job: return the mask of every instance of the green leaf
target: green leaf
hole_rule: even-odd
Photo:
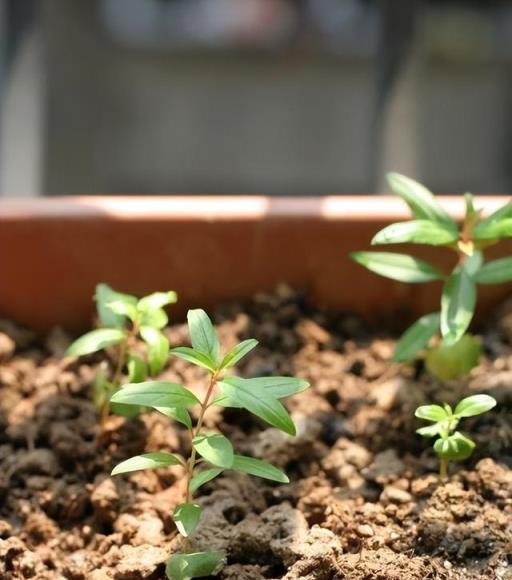
[[[156,292],[142,298],[138,301],[137,306],[138,310],[144,312],[158,310],[162,308],[167,305],[177,302],[177,294],[173,290],[168,292]]]
[[[143,359],[136,355],[130,354],[128,358],[128,364],[127,362],[129,381],[131,383],[138,383],[146,380],[147,374],[147,369],[146,364]]]
[[[166,574],[169,580],[190,580],[200,577],[209,576],[215,573],[224,559],[224,553],[217,551],[215,552],[200,552],[184,554],[174,554],[168,561],[166,567]]]
[[[499,221],[495,221],[485,224],[485,220],[475,227],[473,234],[475,240],[480,240],[499,239],[512,236],[512,218],[507,218]]]
[[[144,326],[140,328],[140,333],[148,348],[148,357],[151,374],[154,375],[161,371],[166,364],[169,353],[169,342],[166,336],[158,329],[148,326]]]
[[[441,425],[437,423],[432,425],[431,425],[420,428],[416,430],[416,434],[417,433],[422,436],[427,437],[432,437],[440,434],[441,432]]]
[[[176,456],[165,452],[153,452],[132,457],[120,463],[112,470],[111,474],[112,476],[130,472],[148,469],[156,469],[173,465],[183,464]]]
[[[91,331],[85,334],[72,343],[66,351],[66,356],[81,356],[93,353],[120,342],[124,339],[125,335],[123,331],[119,329],[109,328],[104,328]]]
[[[123,300],[116,300],[107,303],[106,307],[116,314],[124,318],[128,318],[133,321],[136,321],[138,317],[138,313],[135,305],[129,303]]]
[[[190,429],[192,426],[192,421],[190,415],[186,409],[182,407],[154,407],[154,409],[168,417],[172,418],[176,421],[181,423]]]
[[[284,472],[272,465],[258,459],[250,457],[235,455],[232,467],[232,469],[250,474],[251,475],[282,483],[289,483],[289,479]]]
[[[130,295],[121,293],[114,290],[106,284],[97,284],[95,294],[95,299],[97,306],[97,311],[99,319],[104,326],[112,328],[123,328],[126,321],[125,316],[117,314],[110,309],[107,305],[108,303],[116,301],[123,301],[129,304],[136,305],[137,301],[137,297]]]
[[[479,270],[474,278],[476,283],[483,284],[497,284],[512,281],[512,257],[506,257],[485,263]]]
[[[170,353],[178,357],[210,371],[213,372],[216,370],[216,363],[208,356],[191,348],[187,347],[175,347],[171,349]]]
[[[232,467],[234,454],[233,447],[230,441],[224,436],[220,434],[210,434],[200,433],[193,438],[192,443],[199,455],[215,466],[224,468],[228,468]]]
[[[197,351],[209,357],[217,366],[220,361],[220,347],[218,337],[210,319],[204,310],[199,309],[189,310],[187,317],[188,321],[189,331],[193,348]]]
[[[190,490],[192,494],[203,485],[208,482],[214,479],[224,471],[222,468],[213,468],[211,469],[207,469],[200,472],[193,477],[190,482]]]
[[[491,226],[508,218],[512,218],[512,202],[509,202],[482,220],[480,222],[477,226],[481,231],[484,231]]]
[[[226,354],[222,361],[221,365],[221,369],[226,369],[232,367],[248,353],[258,345],[258,341],[254,339],[248,339],[243,341],[234,347],[230,352]]]
[[[486,412],[495,407],[497,403],[493,397],[483,394],[478,394],[465,398],[458,403],[453,413],[459,417],[469,417],[478,415]]]
[[[463,460],[468,458],[472,453],[475,447],[475,443],[470,439],[461,434],[461,433],[457,431],[446,438],[439,438],[434,444],[434,449],[438,456],[447,460]]]
[[[474,277],[477,273],[481,267],[483,259],[483,255],[481,251],[475,250],[472,255],[466,256],[463,262],[463,267],[466,272],[469,276]]]
[[[394,351],[393,360],[396,362],[407,362],[414,360],[419,351],[427,347],[431,339],[440,329],[440,313],[432,313],[421,317],[412,325],[405,332],[401,337]]]
[[[126,385],[117,391],[111,398],[111,402],[133,405],[138,405],[150,407],[157,409],[163,407],[181,407],[183,408],[200,403],[194,394],[181,385],[165,381],[148,381],[146,382]]]
[[[443,273],[427,262],[418,258],[409,255],[386,252],[354,252],[350,255],[356,262],[373,272],[385,277],[407,283],[422,283],[445,278]]]
[[[167,325],[168,321],[168,317],[166,313],[163,309],[155,309],[157,310],[146,311],[140,313],[140,322],[141,326],[149,326],[158,329],[162,329]]]
[[[426,405],[418,407],[415,412],[415,415],[417,418],[424,419],[434,422],[439,422],[447,420],[449,417],[449,415],[445,409],[439,405]]]
[[[392,190],[406,201],[416,219],[427,220],[444,224],[452,228],[457,228],[454,222],[428,189],[414,180],[398,173],[388,173],[387,178]]]
[[[463,268],[457,268],[449,277],[444,286],[441,301],[441,331],[444,341],[448,345],[452,345],[459,341],[468,328],[472,318],[476,300],[476,290],[475,283]]]
[[[425,365],[430,374],[441,380],[452,380],[465,375],[473,368],[478,365],[482,349],[481,339],[466,332],[459,341],[454,344],[445,345],[444,342],[429,350],[425,358]]]
[[[268,423],[273,426],[291,435],[295,435],[296,431],[295,427],[288,413],[282,404],[275,398],[263,387],[253,383],[248,385],[246,381],[241,382],[234,386],[231,382],[227,382],[223,379],[219,383],[224,394],[238,406],[244,408]]]
[[[201,506],[195,503],[185,503],[177,505],[173,517],[173,519],[177,527],[178,531],[182,536],[187,537],[191,535],[195,530],[199,522],[203,510]]]
[[[458,232],[444,225],[426,220],[413,220],[411,221],[394,223],[386,227],[378,232],[371,241],[372,245],[385,244],[412,243],[434,245],[447,245],[456,242],[458,237]]]
[[[236,376],[231,376],[222,378],[222,382],[229,384],[236,388],[242,385],[249,390],[253,388],[264,388],[266,393],[277,399],[285,398],[303,391],[309,387],[309,383],[304,380],[291,377],[261,377],[248,379],[244,379]],[[226,407],[241,407],[240,401],[224,393],[215,398],[214,403]]]

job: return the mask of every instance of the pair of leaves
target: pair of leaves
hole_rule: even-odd
[[[117,292],[105,284],[101,284],[97,286],[95,298],[97,303],[98,314],[101,321],[105,326],[113,326],[119,328],[126,326],[127,318],[139,326],[150,326],[160,330],[168,324],[168,318],[164,307],[177,301],[177,296],[174,291],[162,292],[155,292],[139,299],[134,296]]]
[[[432,193],[426,187],[414,180],[398,173],[388,173],[387,178],[391,189],[405,201],[411,210],[415,218],[419,220],[427,220],[430,222],[444,225],[448,228],[456,228],[456,224],[445,210],[437,201]]]
[[[223,470],[228,469],[245,472],[246,473],[279,482],[288,482],[287,476],[279,469],[265,462],[258,459],[234,454],[233,446],[227,438],[220,434],[209,434],[201,433],[194,437],[192,444],[200,456],[214,466],[214,469],[207,470],[199,473],[191,480],[191,491],[195,491],[199,487],[208,481],[220,474]]]
[[[67,356],[81,356],[93,353],[126,340],[129,335],[126,326],[128,318],[136,325],[148,349],[149,372],[156,375],[165,365],[169,351],[169,341],[160,330],[167,324],[168,319],[163,307],[176,301],[176,292],[156,292],[138,300],[135,296],[119,293],[105,284],[99,284],[96,289],[95,297],[97,304],[97,309],[100,320],[106,327],[89,332],[78,339],[70,346],[67,352]],[[137,382],[144,379],[148,373],[145,363],[138,357],[132,356],[129,363],[129,374],[131,382]]]
[[[234,454],[230,441],[224,438],[227,444],[210,440],[213,438],[224,437],[220,435],[206,435],[205,438],[210,438],[208,442],[196,438],[194,445],[201,456],[217,467],[201,471],[192,478],[190,488],[193,493],[206,483],[219,475],[226,469],[230,469],[282,483],[288,483],[288,478],[281,470],[259,459]],[[184,461],[175,455],[165,452],[154,452],[134,456],[118,464],[113,470],[111,475],[115,475],[148,469],[157,469],[173,465],[184,465]]]
[[[425,437],[439,436],[434,445],[434,450],[440,458],[447,460],[462,461],[471,455],[475,447],[475,443],[460,432],[455,430],[460,419],[473,416],[479,415],[488,411],[496,405],[496,400],[486,394],[480,394],[468,397],[460,401],[453,412],[449,405],[428,405],[419,407],[415,413],[416,417],[430,421],[435,424],[418,429],[417,433]]]
[[[188,312],[187,318],[192,347],[177,347],[172,349],[171,353],[179,357],[205,369],[212,373],[227,369],[232,367],[259,343],[254,339],[248,339],[243,341],[237,345],[228,353],[223,358],[221,355],[220,345],[216,331],[210,319],[204,310],[200,309],[195,309]]]
[[[458,431],[455,431],[454,433],[445,438],[440,438],[436,440],[433,447],[437,455],[443,459],[455,461],[462,461],[470,457],[473,452],[476,444],[470,439]]]
[[[485,413],[495,407],[496,403],[495,399],[488,395],[482,394],[478,394],[467,397],[463,399],[458,403],[453,413],[450,406],[446,404],[444,407],[439,405],[431,405],[421,406],[416,409],[415,416],[419,418],[428,420],[434,422],[439,422],[454,418],[464,418],[474,416]]]
[[[376,234],[372,240],[372,244],[413,243],[435,245],[450,245],[457,241],[459,234],[457,225],[435,198],[429,190],[419,183],[402,175],[395,173],[390,173],[387,178],[393,191],[407,203],[411,210],[415,219],[410,221],[391,224]]]
[[[486,394],[481,394],[468,397],[460,401],[453,412],[449,405],[427,405],[416,408],[415,417],[430,421],[435,424],[418,429],[417,433],[425,437],[439,436],[434,445],[435,452],[442,458],[448,460],[463,460],[470,456],[475,446],[474,442],[455,430],[460,419],[473,416],[479,415],[488,411],[496,405],[496,400]]]
[[[174,554],[168,561],[166,567],[166,574],[169,580],[189,580],[214,574],[219,568],[224,558],[224,553],[217,551],[210,552],[198,552],[186,554]]]

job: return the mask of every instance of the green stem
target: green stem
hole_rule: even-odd
[[[116,368],[112,379],[112,383],[117,391],[120,385],[122,371],[125,363],[128,341],[130,335],[126,333],[125,337],[119,345],[117,361]]]
[[[190,429],[191,441],[199,434],[203,424],[205,413],[208,407],[208,404],[216,384],[218,372],[212,374],[208,388],[204,399],[202,403],[198,420],[196,427]],[[192,493],[190,489],[190,484],[194,474],[194,470],[197,462],[196,459],[196,449],[192,444],[191,454],[186,466],[186,492],[185,503],[190,503],[192,499]]]
[[[136,337],[139,331],[139,325],[134,323],[133,327],[130,330],[126,331],[123,340],[119,343],[116,367],[111,382],[115,392],[120,388],[121,384],[122,371],[126,363],[126,359],[129,345],[131,340]],[[110,402],[108,399],[101,410],[101,421],[103,425],[109,415],[110,409]]]

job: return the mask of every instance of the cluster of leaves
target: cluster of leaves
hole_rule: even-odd
[[[66,352],[67,356],[77,357],[91,354],[116,345],[116,367],[112,377],[108,377],[103,373],[98,374],[95,385],[95,403],[100,410],[103,418],[108,414],[110,397],[121,385],[122,373],[126,365],[130,384],[143,381],[149,376],[154,376],[161,371],[167,360],[170,347],[169,342],[162,330],[168,323],[168,317],[164,309],[168,305],[176,302],[177,296],[174,291],[152,293],[140,299],[132,295],[117,292],[105,284],[99,284],[96,288],[95,296],[98,317],[101,327],[85,334],[72,343]],[[147,348],[146,361],[134,351],[134,341],[138,337],[143,340]]]
[[[479,341],[471,337],[452,351],[468,330],[474,312],[477,295],[477,284],[497,284],[512,280],[512,258],[505,258],[484,262],[483,251],[503,238],[512,237],[512,202],[507,204],[487,217],[482,219],[481,210],[474,209],[472,194],[465,194],[466,211],[462,224],[458,225],[437,201],[432,193],[419,183],[402,175],[392,173],[387,177],[394,192],[404,199],[412,211],[414,219],[389,225],[377,233],[372,240],[373,245],[411,243],[445,247],[457,253],[457,261],[451,272],[446,274],[430,263],[408,254],[385,252],[356,252],[352,254],[354,260],[368,269],[385,277],[408,283],[424,283],[439,280],[443,282],[440,311],[423,316],[410,327],[401,338],[395,350],[394,360],[398,362],[409,362],[415,359],[421,351],[429,347],[433,338],[439,334],[442,338],[442,354],[433,353],[427,360],[427,366],[432,373],[443,379],[457,378],[477,364],[480,351]],[[465,362],[461,366],[453,362],[462,356]]]
[[[441,405],[429,405],[421,406],[416,409],[415,416],[432,422],[434,424],[417,429],[417,433],[425,437],[437,437],[433,447],[440,460],[440,473],[442,480],[447,478],[448,461],[461,461],[467,459],[473,452],[475,445],[473,441],[456,430],[460,419],[482,414],[495,407],[496,403],[495,399],[487,395],[479,394],[462,399],[456,406],[454,411],[448,404]]]
[[[179,347],[171,349],[172,354],[204,369],[210,374],[205,397],[201,401],[193,392],[180,384],[164,381],[151,381],[126,385],[112,396],[111,401],[121,405],[150,407],[186,426],[191,435],[191,451],[188,459],[174,453],[161,451],[135,456],[117,465],[111,473],[115,475],[143,469],[155,469],[172,465],[181,465],[185,472],[185,501],[176,507],[173,517],[180,534],[186,538],[191,537],[199,522],[202,510],[201,506],[192,500],[194,493],[203,485],[227,470],[234,470],[282,483],[288,482],[287,476],[277,467],[255,458],[236,454],[230,441],[222,434],[202,431],[204,414],[211,406],[232,407],[245,409],[270,425],[290,435],[295,435],[295,427],[288,413],[279,400],[305,390],[309,385],[306,381],[290,377],[267,377],[247,379],[224,374],[257,345],[257,341],[253,339],[244,340],[226,354],[222,354],[218,337],[208,316],[203,310],[197,309],[188,312],[188,324],[192,347]],[[222,552],[191,552],[173,555],[167,565],[167,576],[173,580],[183,580],[212,574],[220,565],[224,557]],[[194,426],[189,410],[194,407],[198,408],[198,418]]]

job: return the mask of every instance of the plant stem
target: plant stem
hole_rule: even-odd
[[[127,348],[128,344],[129,334],[126,334],[125,337],[119,345],[117,363],[115,371],[112,380],[112,382],[115,388],[118,389],[120,385],[121,375],[125,362]]]
[[[440,465],[439,463],[440,470],[439,472],[441,481],[445,481],[448,480],[448,460],[443,458],[440,458]]]
[[[126,363],[126,357],[129,345],[131,339],[137,336],[139,329],[138,325],[134,324],[130,330],[125,332],[125,335],[123,339],[119,344],[117,360],[116,366],[112,380],[112,384],[114,389],[114,392],[120,388],[121,378],[123,368]],[[110,409],[110,396],[101,410],[101,424],[104,424],[109,415]]]
[[[214,389],[217,379],[218,372],[214,372],[211,376],[209,385],[204,399],[202,403],[198,420],[196,427],[190,429],[191,441],[199,434],[203,423],[205,413],[208,407],[208,404]],[[196,449],[192,444],[191,454],[189,460],[187,461],[186,474],[186,492],[185,503],[189,503],[192,499],[192,494],[190,490],[190,484],[194,473],[194,469],[196,465]]]

